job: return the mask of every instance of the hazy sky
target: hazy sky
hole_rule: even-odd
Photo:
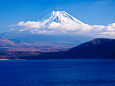
[[[0,32],[3,32],[8,30],[9,28],[10,30],[9,25],[16,24],[21,21],[36,21],[38,20],[42,17],[48,14],[54,10],[63,10],[67,12],[81,21],[87,24],[92,25],[107,25],[115,22],[115,0],[0,0]]]

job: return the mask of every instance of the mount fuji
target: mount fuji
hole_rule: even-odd
[[[77,19],[66,12],[64,11],[53,11],[51,14],[47,15],[45,19],[42,20],[42,23],[45,24],[43,25],[48,27],[52,22],[60,23],[73,24],[73,23],[80,24],[85,24],[83,23]]]
[[[78,34],[75,32],[82,32],[87,31],[91,28],[86,28],[90,25],[85,24],[69,14],[67,12],[63,11],[53,11],[53,12],[40,19],[40,21],[28,21],[26,22],[22,21],[20,22],[16,25],[14,26],[18,26],[15,28],[19,28],[16,30],[23,31],[30,31],[31,33],[44,34],[48,34],[53,35],[51,34],[55,35],[54,34],[56,35],[59,34],[57,35],[64,34],[69,35],[73,34],[71,35],[76,34],[74,35]]]
[[[8,38],[7,39],[12,41],[14,41],[13,42],[18,44],[18,45],[23,47],[23,51],[25,47],[26,49],[27,50],[33,50],[49,52],[50,51],[59,51],[68,50],[68,49],[80,44],[87,41],[91,40],[93,37],[86,36],[74,35],[70,32],[74,32],[76,30],[80,30],[81,25],[85,25],[85,24],[69,14],[67,12],[63,11],[53,11],[53,12],[42,18],[41,21],[28,21],[26,22],[22,21],[20,22],[16,25],[13,26],[16,28],[18,28],[11,31],[2,33],[1,32],[0,37]]]

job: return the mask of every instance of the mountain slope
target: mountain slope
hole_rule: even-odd
[[[115,58],[115,39],[111,39],[101,38],[97,38],[99,39],[95,39],[88,42],[82,44],[78,46],[73,48],[68,51],[69,55],[74,57],[75,58]]]
[[[43,25],[48,27],[50,24],[54,22],[62,24],[63,23],[69,24],[73,23],[78,24],[85,24],[83,23],[77,19],[66,12],[64,11],[53,11],[53,12],[45,17],[44,17],[42,21]]]
[[[5,38],[1,37],[0,38],[0,47],[6,47],[11,46],[15,46],[17,45],[13,42]]]

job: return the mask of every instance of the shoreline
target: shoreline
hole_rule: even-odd
[[[0,59],[0,61],[7,60],[70,60],[70,59]],[[78,60],[97,60],[95,59],[75,59]],[[112,59],[97,59],[100,60],[114,60]],[[72,60],[74,59],[71,59],[71,61]]]
[[[5,60],[28,60],[26,59],[0,59],[0,61]]]

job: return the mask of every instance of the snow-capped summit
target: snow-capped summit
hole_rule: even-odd
[[[63,11],[54,11],[52,12],[46,16],[41,19],[41,21],[31,21],[23,22],[23,21],[18,23],[18,26],[22,26],[21,27],[19,31],[30,31],[31,33],[46,34],[71,34],[70,32],[80,31],[84,32],[82,31],[86,31],[90,30],[89,26],[86,24],[85,24],[69,14],[67,12]],[[87,27],[89,28],[86,28]]]
[[[84,24],[84,23],[80,21],[66,12],[64,11],[53,11],[51,14],[47,15],[48,16],[44,18],[42,22],[45,26],[47,26],[53,22],[58,23],[62,23],[71,24],[75,23],[80,24]]]

